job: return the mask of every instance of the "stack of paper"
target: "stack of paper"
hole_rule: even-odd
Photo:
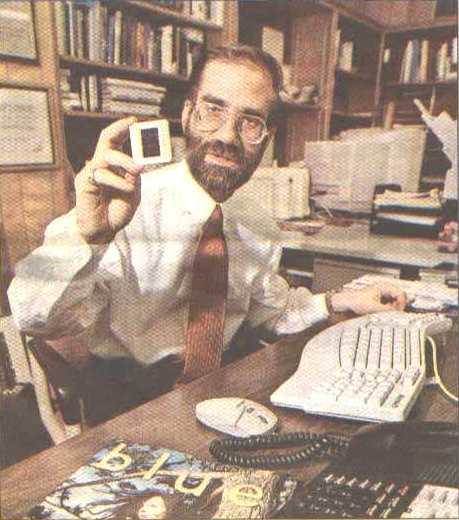
[[[383,283],[389,283],[398,287],[406,293],[409,305],[415,310],[440,311],[449,308],[458,308],[458,294],[456,289],[447,287],[444,283],[428,281],[415,281],[395,279],[391,277],[380,275],[367,274],[343,286],[346,289],[358,289]]]

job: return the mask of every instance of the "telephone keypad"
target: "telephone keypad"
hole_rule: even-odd
[[[400,516],[403,518],[459,518],[459,489],[449,487],[434,485],[424,485],[409,505],[405,512]]]
[[[296,492],[290,507],[285,513],[286,518],[422,518],[459,518],[459,489],[445,486],[415,484],[348,475],[339,468],[335,468],[324,472],[311,482],[300,487]]]

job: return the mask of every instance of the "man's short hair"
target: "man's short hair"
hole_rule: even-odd
[[[197,92],[205,66],[210,62],[219,60],[233,62],[249,62],[263,69],[271,77],[272,85],[276,98],[274,105],[271,109],[268,121],[269,124],[275,124],[279,114],[279,106],[280,104],[279,93],[283,85],[283,75],[281,67],[275,58],[268,53],[259,48],[245,45],[233,45],[208,49],[204,49],[199,53],[194,62],[192,71],[189,80],[189,89],[187,98],[193,100]]]

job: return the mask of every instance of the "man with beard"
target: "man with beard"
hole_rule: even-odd
[[[50,225],[46,232],[44,245],[18,264],[16,277],[9,291],[11,305],[16,322],[24,332],[51,337],[74,335],[88,346],[101,370],[109,370],[124,381],[128,379],[153,394],[166,388],[182,375],[184,380],[193,379],[219,366],[223,355],[243,323],[253,327],[261,326],[275,334],[294,333],[328,317],[330,311],[352,311],[358,314],[390,309],[403,309],[406,299],[401,292],[390,286],[328,295],[313,295],[305,288],[293,289],[276,273],[281,249],[275,238],[275,230],[257,207],[250,208],[255,219],[246,219],[247,210],[235,191],[250,179],[274,133],[282,75],[279,65],[271,56],[258,49],[239,46],[210,51],[196,63],[190,80],[191,88],[182,113],[182,124],[187,143],[186,161],[141,175],[142,171],[121,149],[134,118],[123,119],[111,125],[102,132],[92,159],[76,177],[76,208]],[[382,304],[383,296],[391,302]]]

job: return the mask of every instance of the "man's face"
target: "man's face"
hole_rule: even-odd
[[[194,100],[186,102],[182,114],[182,123],[187,144],[187,160],[192,174],[199,184],[218,202],[222,202],[229,198],[235,190],[248,181],[260,162],[273,130],[271,129],[260,143],[254,143],[244,137],[240,131],[242,116],[254,116],[266,121],[276,97],[269,73],[247,61],[230,62],[222,60],[208,62],[204,69],[199,87]],[[223,124],[217,129],[210,131],[199,117],[199,108],[203,106],[223,108],[225,115]]]

